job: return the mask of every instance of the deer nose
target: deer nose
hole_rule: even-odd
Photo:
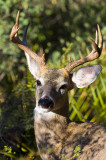
[[[39,102],[38,100],[38,105],[41,106],[41,107],[46,109],[51,108],[53,107],[54,103],[52,99],[46,96],[47,97],[40,98]]]

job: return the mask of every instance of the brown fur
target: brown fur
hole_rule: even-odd
[[[36,140],[38,145],[39,151],[40,149],[42,159],[45,160],[49,159],[52,160],[56,160],[60,159],[65,160],[65,158],[70,160],[71,158],[74,159],[74,150],[76,146],[80,145],[81,150],[80,151],[80,156],[76,159],[83,160],[105,160],[106,156],[106,128],[100,125],[93,123],[79,123],[71,122],[69,123],[67,118],[61,116],[57,114],[50,120],[51,119],[46,118],[46,116],[39,119],[37,113],[35,115],[35,130]],[[59,156],[62,157],[64,158],[59,158]]]

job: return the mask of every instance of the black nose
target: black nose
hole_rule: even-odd
[[[48,108],[46,109],[51,108],[52,108],[54,104],[52,100],[48,97],[44,97],[46,98],[40,98],[39,103],[38,101],[38,105],[42,107],[43,108]]]

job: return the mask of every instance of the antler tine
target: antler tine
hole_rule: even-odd
[[[96,29],[96,34],[95,43],[98,44],[98,33]]]
[[[89,55],[81,59],[71,63],[70,65],[70,63],[64,68],[69,72],[71,72],[74,68],[87,62],[88,62],[92,61],[98,58],[101,54],[103,43],[103,39],[101,31],[99,25],[98,26],[98,32],[97,34],[97,30],[96,33],[96,38],[94,42],[91,38],[90,40],[93,46],[93,49]],[[99,33],[99,47],[98,44],[98,34]]]
[[[26,36],[27,36],[27,32],[29,25],[29,23],[25,28],[23,35],[23,43],[27,46],[29,47],[27,43]]]
[[[19,29],[20,29],[18,25],[19,21],[19,19],[20,11],[18,11],[16,19],[16,22],[12,29],[10,36],[10,40],[14,43],[22,50],[25,52],[31,57],[41,66],[45,65],[45,62],[44,55],[41,57],[39,56],[35,53],[29,48],[27,43],[26,40],[26,36],[27,30],[29,25],[26,26],[23,36],[23,41],[20,40],[18,34]]]
[[[99,38],[99,47],[102,51],[103,43],[103,39],[102,34],[100,28],[100,27],[101,26],[97,25],[98,26]]]
[[[16,24],[19,25],[19,21],[20,11],[18,11],[16,19]]]

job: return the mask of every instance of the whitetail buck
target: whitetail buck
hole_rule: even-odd
[[[26,28],[24,32],[23,41],[20,40],[18,34],[19,28],[18,24],[19,18],[19,11],[16,19],[16,23],[13,27],[10,36],[10,38],[18,47],[24,51],[27,59],[29,69],[32,74],[37,80],[36,91],[36,107],[34,111],[34,127],[36,140],[38,148],[40,152],[40,155],[43,160],[70,160],[74,159],[83,160],[106,160],[106,129],[105,127],[95,123],[82,123],[70,122],[68,110],[69,110],[68,91],[75,87],[82,88],[87,86],[95,81],[101,70],[101,66],[97,65],[91,65],[84,67],[82,67],[74,72],[70,73],[74,68],[78,66],[87,62],[92,61],[99,57],[101,53],[102,49],[102,45],[103,43],[101,31],[98,25],[98,33],[96,32],[96,41],[91,40],[92,46],[93,44],[93,49],[90,54],[86,57],[81,59],[74,62],[70,62],[65,68],[60,69],[56,69],[50,68],[45,64],[45,60],[44,55],[41,57],[34,53],[28,46],[26,42],[26,34],[28,26]],[[80,148],[79,153],[80,153],[78,157],[76,157],[74,151],[77,146]],[[99,46],[98,43],[98,34],[99,32]]]

